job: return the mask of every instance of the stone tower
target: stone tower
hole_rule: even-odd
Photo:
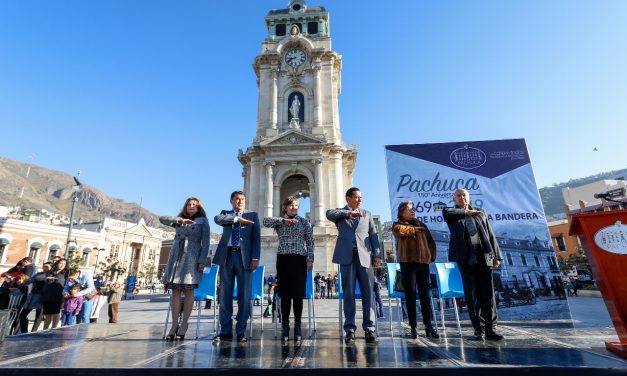
[[[304,0],[291,0],[286,9],[271,10],[265,18],[268,34],[261,46],[261,54],[256,57],[253,66],[257,78],[258,94],[258,110],[256,134],[251,146],[244,152],[240,149],[238,158],[243,166],[244,186],[249,210],[257,211],[261,217],[281,216],[281,201],[291,195],[310,198],[311,210],[309,217],[314,229],[315,243],[315,271],[329,273],[336,269],[331,260],[337,234],[335,226],[325,218],[326,209],[345,206],[345,192],[352,184],[356,155],[356,147],[346,148],[340,130],[338,98],[341,91],[342,56],[331,49],[329,14],[323,7],[308,7]],[[274,273],[278,240],[273,230],[262,228],[262,250],[261,263],[265,264],[269,273]],[[300,213],[303,217],[307,208],[301,208]]]

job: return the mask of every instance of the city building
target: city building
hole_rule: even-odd
[[[620,180],[601,180],[574,188],[567,187],[562,189],[563,196],[566,214],[568,218],[573,214],[611,210],[616,210],[627,209],[627,182]],[[608,199],[602,198],[596,198],[595,195],[607,195]]]
[[[22,258],[30,256],[34,265],[40,270],[43,263],[57,256],[65,256],[68,228],[59,226],[3,217],[0,220],[0,271],[4,271],[12,267]],[[72,238],[68,249],[71,256],[80,254],[82,258],[82,267],[86,269],[93,269],[105,245],[105,238],[101,232],[84,229],[76,229],[72,234]]]

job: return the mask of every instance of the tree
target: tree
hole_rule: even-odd
[[[144,265],[144,270],[139,272],[139,276],[140,278],[144,278],[147,282],[151,281],[155,278],[156,274],[156,270],[157,268],[153,261],[150,261]]]
[[[107,281],[112,282],[116,280],[119,275],[126,273],[126,268],[122,266],[122,261],[113,256],[108,256],[105,260],[100,262],[98,268],[98,276],[103,276]]]
[[[74,252],[70,252],[69,256],[67,260],[67,265],[68,269],[76,269],[78,270],[84,267],[83,261],[84,261],[82,256],[80,253]]]

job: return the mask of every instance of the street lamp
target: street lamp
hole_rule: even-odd
[[[71,237],[71,234],[73,226],[73,219],[75,211],[75,205],[78,200],[78,193],[81,189],[82,184],[80,182],[77,177],[73,177],[76,184],[71,187],[73,194],[69,226],[67,240],[66,244],[65,257],[67,260],[69,257],[69,253]],[[81,172],[80,169],[77,173],[78,176],[80,176]]]

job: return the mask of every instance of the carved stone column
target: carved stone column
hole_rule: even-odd
[[[269,126],[272,130],[277,128],[278,115],[277,100],[277,75],[278,73],[276,69],[272,69],[269,74],[270,84],[270,113]]]
[[[315,167],[315,182],[316,186],[315,205],[314,203],[315,211],[315,219],[314,226],[324,226],[324,204],[323,200],[324,194],[324,180],[322,166],[322,159],[316,159],[311,161]]]
[[[274,185],[273,182],[273,167],[276,163],[273,161],[265,161],[266,173],[265,196],[264,217],[270,217],[274,214],[272,212],[273,206]]]
[[[322,111],[321,96],[322,98],[320,79],[321,72],[321,68],[318,61],[317,64],[313,68],[314,74],[314,89],[315,87],[314,96],[314,106],[313,110],[314,114],[313,115],[314,119],[313,124],[316,127],[320,127],[322,123]]]

